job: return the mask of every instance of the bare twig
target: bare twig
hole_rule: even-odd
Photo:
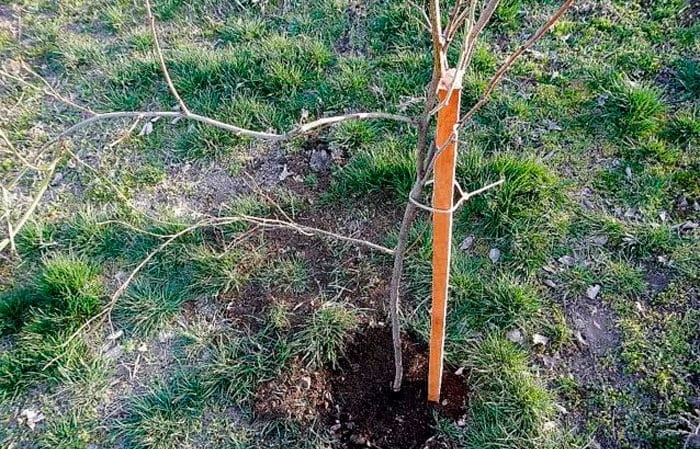
[[[345,236],[332,232],[321,229],[275,219],[260,218],[246,215],[242,215],[240,218],[251,223],[264,227],[273,228],[285,228],[293,230],[308,236],[315,235],[334,239],[360,245],[386,254],[393,255],[395,250],[361,239]]]
[[[475,196],[493,188],[505,182],[505,178],[489,184],[471,192],[464,192],[458,182],[455,186],[460,194],[460,197],[450,209],[440,209],[431,207],[421,203],[416,199],[410,196],[409,199],[416,207],[431,213],[446,214],[451,214],[460,208],[462,204],[474,196]]]
[[[53,98],[74,108],[90,114],[95,113],[89,108],[79,104],[59,93],[45,78],[40,75],[24,62],[21,62],[22,69],[26,71],[40,81],[46,87],[42,90],[45,94]],[[36,89],[38,87],[29,82],[4,70],[0,70],[0,75],[13,80],[27,87]]]
[[[145,0],[145,4],[150,27],[154,42],[155,49],[161,68],[163,74],[171,93],[178,102],[181,113],[186,116],[190,115],[190,112],[186,104],[177,91],[172,80],[165,61],[160,45],[156,28],[155,19],[151,9],[150,0]]]
[[[532,35],[509,56],[499,68],[491,79],[479,100],[465,113],[460,122],[460,126],[470,120],[473,116],[483,105],[487,103],[493,90],[503,77],[508,70],[512,67],[519,57],[545,34],[559,19],[573,4],[575,0],[566,0],[554,14]]]
[[[442,32],[440,5],[439,0],[429,0],[429,17],[431,28],[432,48],[433,46],[434,70],[435,76],[438,80],[447,67],[447,60],[446,53],[444,50],[444,38]]]
[[[47,189],[52,179],[57,165],[61,157],[60,155],[49,165],[45,176],[39,187],[38,191],[29,207],[15,225],[8,225],[9,233],[8,237],[0,241],[0,253],[10,244],[13,243],[15,237],[33,213]]]
[[[9,149],[9,152],[14,155],[27,167],[33,170],[37,171],[41,171],[42,169],[36,165],[30,162],[25,158],[22,155],[13,144],[9,138],[4,131],[0,128],[0,137],[5,142]]]

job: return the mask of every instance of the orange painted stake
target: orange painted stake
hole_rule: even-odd
[[[439,402],[443,369],[443,359],[445,332],[445,327],[451,253],[452,213],[433,212],[433,255],[432,266],[433,270],[431,322],[428,385],[428,401]],[[435,160],[434,171],[434,186],[432,207],[437,210],[450,210],[453,206],[457,140],[454,128],[459,119],[461,86],[455,86],[448,103],[438,111],[436,139],[436,148],[444,148]],[[445,77],[441,80],[438,92],[439,102],[444,101],[453,81]]]

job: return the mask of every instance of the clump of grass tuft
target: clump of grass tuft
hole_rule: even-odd
[[[220,253],[204,246],[196,251],[192,259],[193,278],[192,285],[194,291],[217,295],[231,291],[239,292],[247,283],[252,273],[263,261],[262,255],[254,250],[242,250],[234,249]]]
[[[210,359],[206,360],[201,367],[202,387],[206,397],[212,397],[223,396],[237,403],[248,401],[261,383],[273,379],[285,365],[290,356],[289,348],[286,341],[266,328],[256,334],[218,334],[211,342],[207,351],[212,354]]]
[[[483,218],[483,226],[492,237],[500,237],[512,233],[519,223],[522,225],[540,216],[561,202],[557,192],[558,180],[548,168],[535,159],[523,159],[508,155],[500,155],[486,161],[479,153],[471,152],[466,154],[458,169],[458,177],[465,189],[473,190],[502,177],[506,180],[502,185],[485,194],[476,197],[465,204],[461,217],[477,216]]]
[[[98,312],[103,296],[103,287],[99,280],[97,268],[85,260],[71,256],[54,256],[43,260],[43,265],[31,285],[10,292],[8,301],[0,313],[3,331],[16,333],[11,349],[0,354],[0,397],[16,395],[22,389],[43,380],[56,380],[64,377],[71,372],[83,370],[89,357],[89,350],[79,338],[65,345],[66,338],[79,326]],[[45,366],[50,361],[54,362],[50,367]]]
[[[1,294],[0,295],[0,336],[10,334],[17,333],[32,314],[32,310],[36,305],[41,303],[40,299],[33,290],[28,288],[17,287]]]
[[[36,281],[38,293],[48,300],[52,309],[62,313],[66,313],[71,318],[77,321],[82,321],[92,316],[98,311],[104,291],[98,276],[99,272],[97,267],[83,259],[70,256],[55,256],[43,260],[43,268]]]
[[[604,107],[603,117],[611,121],[615,134],[619,137],[646,137],[658,131],[665,110],[665,106],[662,99],[662,92],[656,87],[632,81],[623,77],[618,77],[613,79],[605,90],[607,97]]]
[[[224,23],[216,28],[216,35],[225,43],[236,44],[254,42],[263,38],[269,31],[266,22],[256,17],[243,17],[237,16],[229,19]]]
[[[335,198],[347,198],[347,195],[359,195],[382,191],[387,191],[399,197],[406,197],[415,179],[415,167],[412,150],[409,143],[392,138],[378,143],[374,146],[360,152],[344,167],[337,172],[330,188],[330,195]]]
[[[155,332],[174,319],[180,311],[183,304],[191,298],[191,293],[181,285],[170,282],[166,283],[142,281],[132,285],[115,308],[115,317],[123,321],[139,334],[149,335]]]
[[[677,78],[679,82],[683,87],[693,98],[700,98],[700,62],[689,59],[683,59],[676,62]]]
[[[480,329],[487,325],[491,325],[499,329],[509,329],[517,325],[525,323],[538,312],[540,305],[539,294],[532,286],[506,275],[495,279],[485,281],[473,279],[471,286],[463,285],[455,290],[454,318],[460,321],[466,321],[469,328]]]
[[[664,133],[664,137],[672,142],[687,148],[700,146],[700,107],[696,107],[686,111],[682,111],[675,115],[668,123]]]
[[[545,388],[529,370],[526,354],[511,343],[496,336],[490,336],[472,347],[465,353],[464,362],[470,370],[472,390],[469,405],[469,424],[464,447],[471,449],[485,449],[505,447],[520,449],[536,447],[549,447],[548,441],[556,437],[555,430],[548,430],[546,425],[553,417],[553,400]]]
[[[315,368],[319,368],[328,363],[335,367],[344,350],[346,344],[358,323],[357,311],[348,305],[330,301],[325,303],[317,310],[312,315],[304,327],[295,337],[295,345],[304,362]]]
[[[53,242],[55,231],[54,227],[42,221],[28,221],[20,230],[15,239],[15,243],[19,254],[24,257],[34,256],[41,253]]]
[[[495,23],[505,28],[510,29],[516,28],[519,24],[519,16],[522,6],[522,0],[505,0],[500,3],[494,13]]]
[[[87,418],[77,411],[73,410],[64,416],[56,417],[49,420],[47,427],[38,438],[41,447],[50,448],[56,448],[75,449],[88,447],[97,434],[98,421],[94,419]]]
[[[258,278],[261,284],[267,288],[274,287],[286,292],[301,293],[307,290],[310,277],[307,261],[297,255],[290,255],[292,256],[279,258],[267,266],[262,272]]]
[[[132,401],[128,409],[128,416],[117,425],[117,433],[129,447],[136,447],[146,449],[164,449],[171,448],[174,440],[184,446],[192,444],[193,435],[202,427],[201,416],[205,397],[201,384],[194,378],[183,373],[178,373],[174,379],[165,385],[157,385],[147,394]]]

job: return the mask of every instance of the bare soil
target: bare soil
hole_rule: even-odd
[[[329,380],[333,405],[326,419],[337,440],[337,447],[344,448],[374,447],[385,449],[406,449],[423,448],[434,434],[434,412],[445,418],[456,420],[464,415],[467,391],[464,377],[453,374],[454,370],[446,367],[442,383],[442,401],[439,405],[427,403],[427,385],[428,355],[427,348],[410,340],[408,336],[404,336],[404,359],[405,375],[402,390],[398,393],[393,392],[391,386],[394,371],[391,335],[388,328],[378,327],[359,332],[347,351],[337,370],[333,371]]]

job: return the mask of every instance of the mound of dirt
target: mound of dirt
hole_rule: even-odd
[[[392,340],[389,330],[385,328],[369,328],[357,335],[353,343],[348,347],[345,357],[329,379],[333,411],[327,416],[328,424],[338,440],[339,447],[347,448],[374,447],[385,449],[406,449],[423,448],[434,433],[432,426],[434,422],[433,413],[437,412],[440,416],[456,420],[464,414],[467,392],[464,378],[455,374],[453,369],[446,367],[442,382],[442,401],[439,405],[427,403],[427,385],[428,355],[427,348],[405,338],[403,348],[405,375],[402,390],[395,394],[391,388],[394,371]]]

